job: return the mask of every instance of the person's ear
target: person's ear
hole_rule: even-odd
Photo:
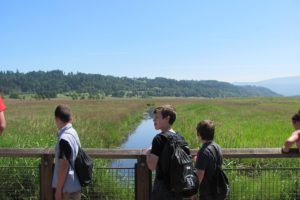
[[[200,134],[198,133],[197,135],[198,139],[202,140],[202,138]]]
[[[169,123],[170,121],[170,116],[167,116],[167,119]]]

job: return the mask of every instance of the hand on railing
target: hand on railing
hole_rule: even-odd
[[[197,199],[196,195],[195,195],[191,197],[191,200],[197,200]]]
[[[281,152],[284,153],[289,153],[290,151],[290,149],[283,146],[281,149]]]
[[[292,154],[290,155],[296,154],[296,155],[300,153],[300,149],[296,148],[287,148],[283,146],[281,149],[281,153],[284,154]]]

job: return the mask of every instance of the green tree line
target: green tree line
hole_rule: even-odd
[[[279,96],[276,93],[266,88],[253,86],[238,86],[225,82],[221,82],[213,80],[198,81],[192,80],[177,80],[158,77],[153,79],[145,78],[134,78],[122,77],[106,76],[98,74],[72,73],[65,73],[59,70],[47,71],[49,72],[40,71],[36,71],[25,73],[6,71],[0,71],[0,92],[13,96],[29,93],[46,98],[55,98],[59,94],[70,94],[68,95],[87,94],[93,97],[105,96],[122,97],[160,97],[164,96],[181,97],[207,97],[211,98],[220,97],[243,97],[266,96]]]

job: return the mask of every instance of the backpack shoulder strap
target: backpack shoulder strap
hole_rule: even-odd
[[[167,133],[161,132],[160,134],[162,135],[170,141],[172,139],[174,139],[186,142],[184,138],[179,132],[174,132],[176,133],[172,132]]]
[[[160,134],[165,137],[165,138],[169,140],[170,139],[175,135],[178,133],[171,133],[173,132],[167,133],[161,132]]]
[[[216,161],[217,165],[217,168],[221,168],[222,162],[221,158],[220,153],[217,149],[213,144],[209,144],[207,147],[207,148],[212,155]]]
[[[223,158],[222,160],[220,149],[216,149],[218,148],[213,144],[210,146],[213,146],[214,149],[218,158],[218,163],[220,168],[222,164],[223,162]]]

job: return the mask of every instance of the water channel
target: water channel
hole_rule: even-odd
[[[159,133],[159,130],[155,130],[152,117],[148,114],[145,119],[141,121],[141,122],[137,127],[130,135],[125,143],[122,144],[121,149],[144,149],[150,147],[154,136]],[[117,159],[119,160],[115,160],[111,163],[111,167],[126,168],[133,168],[136,161],[135,159]]]

